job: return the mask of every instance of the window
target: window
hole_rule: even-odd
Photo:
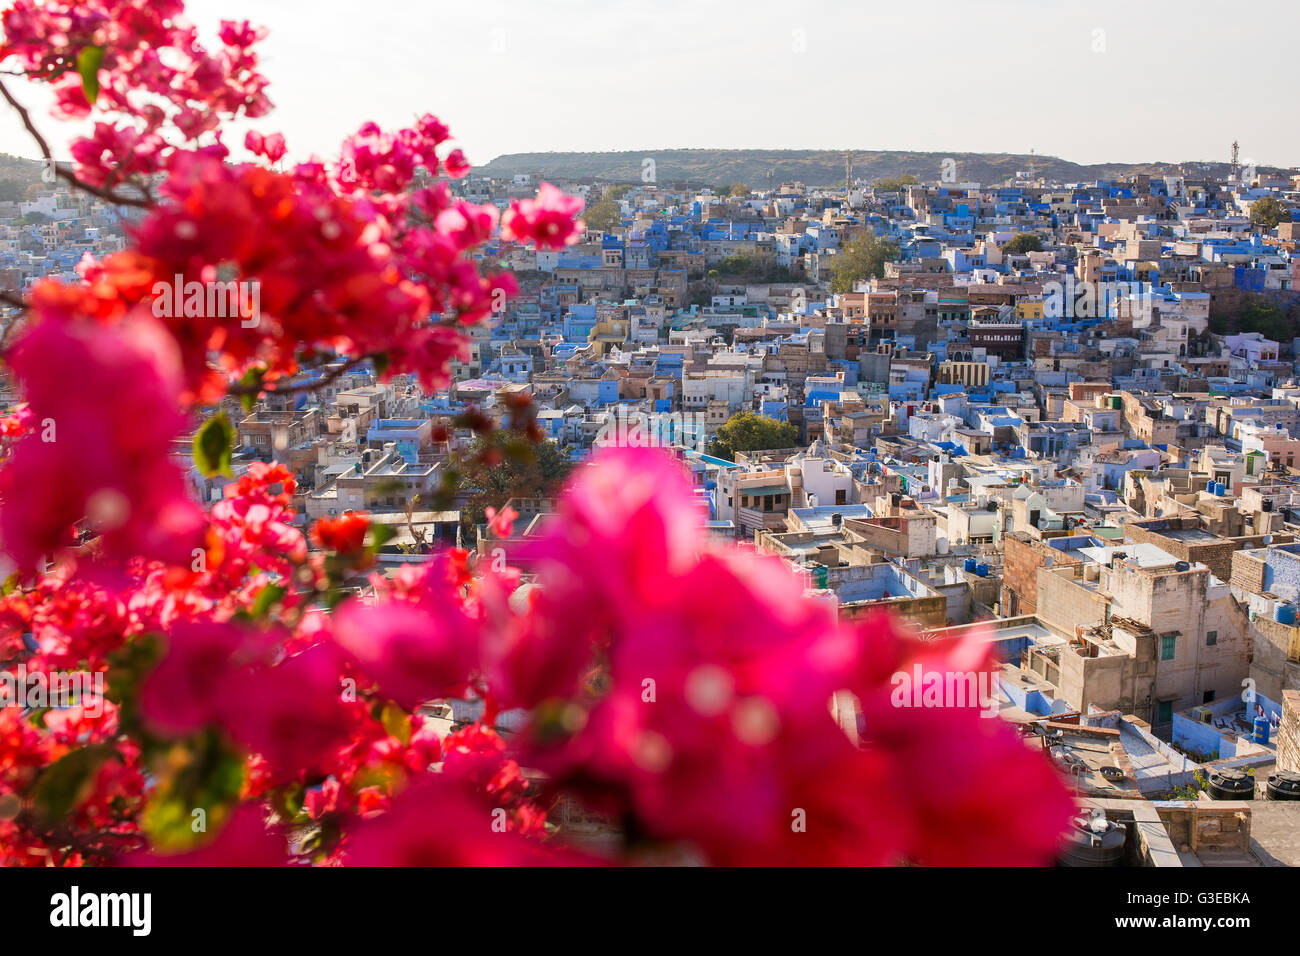
[[[1173,636],[1165,636],[1161,638],[1161,655],[1160,659],[1163,661],[1169,661],[1174,659],[1176,650],[1176,638]]]
[[[1212,646],[1217,644],[1217,631],[1213,630],[1207,631],[1206,640],[1207,646]]]
[[[1157,723],[1166,723],[1172,721],[1172,701],[1159,701],[1157,707]]]
[[[1203,697],[1203,704],[1207,704],[1213,701],[1215,697],[1216,692],[1213,690],[1209,690],[1204,692]]]

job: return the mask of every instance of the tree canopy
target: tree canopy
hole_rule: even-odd
[[[615,202],[609,199],[602,199],[585,208],[582,214],[582,218],[589,230],[602,231],[607,231],[621,225],[621,214]]]
[[[1014,255],[1030,252],[1038,252],[1043,250],[1042,238],[1033,233],[1022,232],[1016,235],[1002,248],[1004,252]]]
[[[798,431],[794,425],[761,416],[746,410],[734,416],[718,428],[715,439],[709,444],[709,454],[728,460],[734,460],[735,452],[759,449],[794,447],[798,441]]]
[[[1257,332],[1269,339],[1283,343],[1290,342],[1297,334],[1297,323],[1294,308],[1290,313],[1277,303],[1260,295],[1249,295],[1242,300],[1234,316],[1217,315],[1211,318],[1210,330],[1216,334],[1223,335],[1250,332]]]
[[[905,174],[898,177],[893,177],[880,180],[875,183],[875,188],[886,192],[893,191],[897,191],[908,185],[919,184],[918,178],[911,174]]]
[[[490,506],[500,508],[512,497],[551,497],[557,494],[572,464],[562,455],[556,445],[548,441],[531,442],[512,430],[498,429],[476,440],[470,449],[461,479],[462,486],[470,492],[463,511],[462,522],[472,526],[485,520],[485,509]]]
[[[1265,231],[1275,229],[1279,223],[1292,221],[1291,213],[1275,198],[1270,196],[1259,199],[1250,206],[1250,217],[1252,224]]]
[[[863,231],[856,234],[843,245],[833,261],[831,272],[831,291],[837,293],[845,293],[853,291],[855,285],[865,279],[883,277],[886,262],[898,260],[900,249],[892,240],[882,238],[870,231]]]

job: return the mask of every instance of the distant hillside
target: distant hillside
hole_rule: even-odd
[[[753,150],[677,149],[612,152],[563,152],[506,154],[475,170],[479,174],[502,177],[531,173],[553,178],[641,183],[644,160],[653,159],[657,183],[720,185],[743,182],[755,189],[793,179],[812,186],[842,185],[846,169],[843,151],[809,150]],[[870,182],[911,174],[924,182],[939,182],[945,159],[954,160],[956,181],[990,184],[1001,182],[1031,168],[1037,176],[1064,182],[1120,178],[1137,174],[1227,177],[1228,163],[1165,162],[1083,165],[1053,157],[1022,154],[865,151],[853,151],[854,178]]]

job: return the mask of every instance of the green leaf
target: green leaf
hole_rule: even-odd
[[[384,707],[380,716],[381,722],[385,729],[391,736],[397,738],[405,746],[409,743],[411,734],[410,717],[397,706],[390,704]]]
[[[113,748],[105,743],[86,747],[70,752],[46,769],[37,782],[34,793],[34,804],[45,817],[54,820],[62,820],[88,795],[95,775],[102,763],[114,753]]]
[[[208,730],[185,744],[178,745],[173,755],[157,763],[161,773],[158,786],[152,794],[141,818],[142,825],[153,846],[163,852],[180,852],[207,841],[223,824],[238,801],[244,778],[244,762],[241,756],[227,745],[215,732]],[[197,809],[205,811],[207,831],[194,832],[193,825]]]
[[[219,474],[232,478],[231,465],[232,446],[235,438],[233,427],[225,413],[219,413],[206,421],[196,434],[193,443],[193,458],[201,474],[207,477],[213,477]]]
[[[260,389],[267,369],[260,367],[249,368],[239,380],[240,385],[252,389]],[[258,396],[254,390],[241,395],[241,405],[246,413],[251,413],[256,403]]]
[[[100,89],[98,73],[106,52],[102,46],[90,46],[82,49],[77,58],[77,68],[82,80],[84,94],[88,102],[92,105],[96,102]]]
[[[140,686],[162,657],[164,650],[162,639],[155,633],[142,633],[108,656],[110,666],[107,677],[106,697],[119,706],[119,727],[125,732],[142,739],[146,748],[152,745],[152,740],[140,726],[137,704]]]
[[[274,584],[267,584],[259,593],[251,609],[251,614],[254,619],[259,619],[267,615],[274,604],[284,597],[287,592],[285,587]]]

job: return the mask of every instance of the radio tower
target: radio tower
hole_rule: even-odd
[[[1239,176],[1239,164],[1238,160],[1239,154],[1239,143],[1235,139],[1231,145],[1231,180],[1237,180]]]
[[[846,181],[846,192],[852,188],[853,155],[852,152],[845,152],[845,159]]]

